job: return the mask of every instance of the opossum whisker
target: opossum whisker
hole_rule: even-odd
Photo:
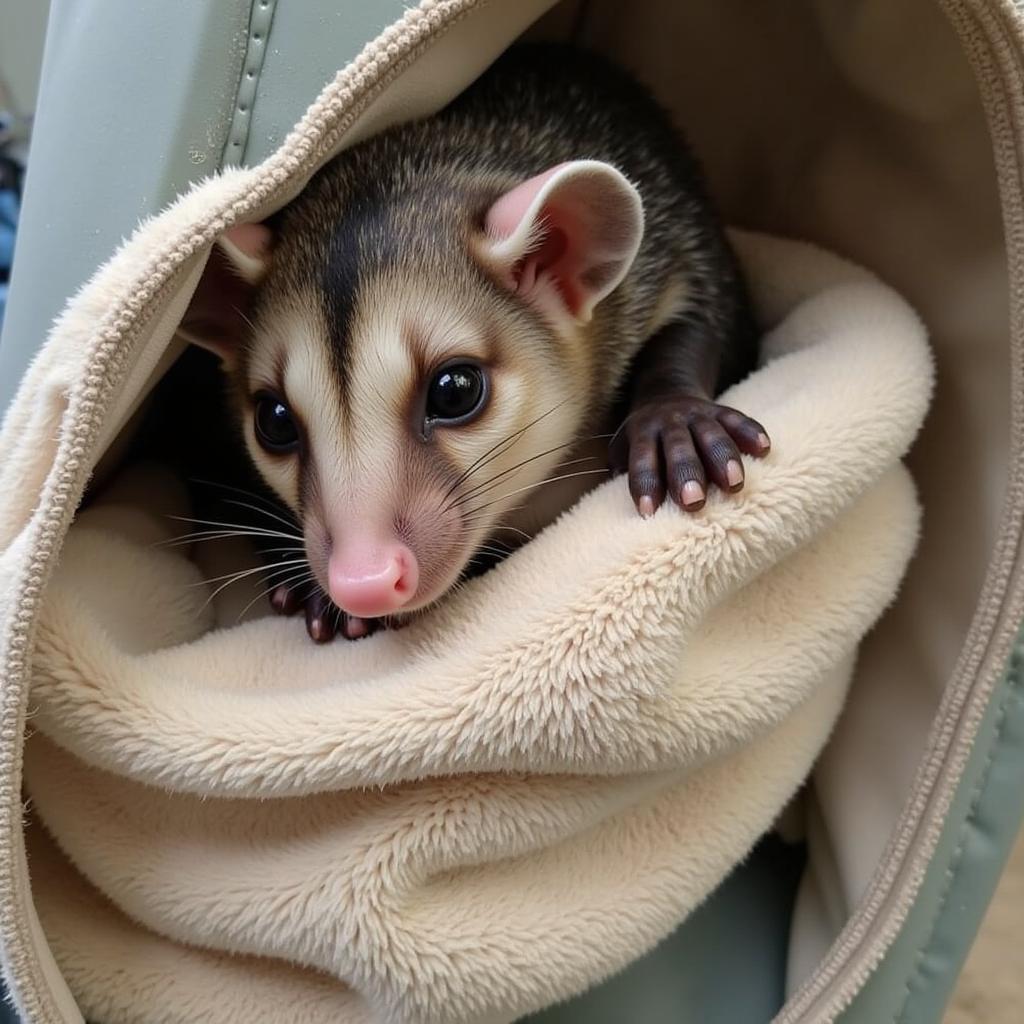
[[[444,513],[496,488],[500,483],[502,479],[516,472],[535,461],[562,449],[573,446],[576,442],[568,442],[567,444],[559,445],[533,456],[477,485],[444,508]],[[585,462],[595,460],[597,456],[590,455],[567,461],[554,466],[553,469],[560,469]]]
[[[222,539],[228,537],[234,536],[239,532],[234,530],[206,530],[181,535],[162,541],[156,542],[150,546],[156,548],[181,546],[186,544],[208,540]]]
[[[240,495],[262,503],[263,507],[255,505],[248,501],[241,501],[237,499],[225,498],[219,499],[225,504],[248,509],[260,515],[276,521],[292,530],[298,530],[299,525],[294,518],[290,516],[288,509],[257,493],[235,486],[199,478],[192,478],[192,482]],[[263,529],[267,528],[253,524],[255,529]]]
[[[165,541],[158,541],[150,546],[154,548],[176,548],[184,544],[198,543],[202,541],[219,541],[229,537],[254,537],[269,540],[279,540],[274,536],[268,536],[264,530],[239,527],[232,529],[199,529],[189,534],[181,534],[177,537],[172,537]],[[302,537],[291,537],[286,539],[302,544]]]
[[[263,595],[269,594],[273,590],[281,586],[296,586],[315,581],[315,575],[307,563],[305,568],[300,567],[297,571],[290,567],[274,569],[266,574],[264,582],[274,579],[269,588],[263,591]]]
[[[303,585],[309,581],[300,577],[295,577],[287,580],[274,582],[268,587],[259,593],[244,607],[236,618],[236,623],[240,622],[250,609],[262,599],[264,599],[280,586],[288,586],[295,587]]]
[[[266,572],[268,567],[264,565],[257,566],[235,571],[199,581],[188,585],[192,587],[205,586],[224,580],[236,581],[261,572]],[[304,557],[281,563],[274,567],[273,572],[277,572],[286,567],[308,563]]]
[[[487,566],[487,559],[494,559],[501,561],[508,557],[512,552],[512,548],[495,546],[487,543],[483,543],[476,548],[472,557],[468,560],[467,565],[476,566]]]
[[[470,510],[467,515],[475,514],[516,494],[546,485],[577,477],[609,472],[608,467],[592,470],[584,470],[550,477],[535,484],[530,484],[513,490],[491,501]]]
[[[338,606],[331,603],[329,610],[332,614],[335,629],[340,628],[343,612]]]
[[[157,542],[151,546],[155,548],[164,547],[174,547],[214,540],[223,540],[235,537],[252,538],[256,540],[275,540],[280,539],[261,532],[239,530],[225,531],[202,531],[177,537],[167,541]],[[288,538],[296,541],[296,550],[302,547],[299,538]]]
[[[244,311],[237,306],[233,305],[232,308],[244,322],[248,325],[251,330],[255,333],[256,327],[252,320],[246,315]]]
[[[501,546],[501,548],[486,544],[482,544],[476,548],[476,552],[493,555],[500,557],[505,557],[510,554],[510,549]]]
[[[223,590],[234,583],[238,582],[250,575],[249,573],[241,573],[234,575],[221,584],[209,594],[199,609],[199,612],[207,608]],[[204,583],[209,583],[215,581],[204,581]],[[262,571],[262,566],[258,568]]]
[[[488,518],[483,512],[475,515],[466,514],[461,517],[463,524],[468,526],[482,520],[486,522]],[[508,515],[515,512],[523,510],[527,508],[527,504],[522,504],[505,510],[503,514]]]
[[[611,450],[619,436],[631,419],[636,415],[638,410],[633,409],[629,412],[610,436],[607,449]]]
[[[290,540],[297,540],[302,539],[298,533],[286,533],[261,527],[251,527],[241,524],[172,515],[168,517],[174,520],[203,526],[218,527],[223,529],[248,533],[252,535],[259,535],[271,537],[278,537]]]
[[[240,501],[236,499],[224,499],[224,503],[246,508],[277,521],[282,524],[294,528],[297,524],[292,520],[287,519],[283,516],[258,507],[250,503]]]
[[[571,440],[555,446],[532,456],[511,467],[472,487],[442,510],[442,515],[472,495],[480,493],[487,485],[518,470],[531,462],[560,450],[584,444],[589,441],[602,439],[612,436],[606,433],[592,435]],[[585,457],[554,467],[556,469],[579,462],[599,457],[594,455]]]
[[[453,483],[442,499],[447,499],[470,475],[490,461],[504,453],[496,450],[511,441],[510,447],[520,439],[524,433],[550,415],[567,402],[569,398],[565,398],[532,421],[500,441],[485,452],[466,469]]]
[[[292,545],[273,548],[260,549],[260,555],[286,553],[297,553],[305,550],[303,544]]]
[[[507,530],[516,533],[526,541],[530,541],[532,538],[530,534],[523,530],[514,526],[508,525],[495,525],[492,529],[499,530]]]
[[[232,492],[263,503],[275,511],[287,514],[289,509],[278,501],[267,496],[247,489],[217,481],[196,477],[190,477],[188,482]]]
[[[301,586],[313,581],[315,577],[312,571],[303,572],[300,570],[293,575],[283,580],[276,580],[260,593],[242,609],[236,621],[240,621],[250,608],[262,598],[266,597],[279,587],[283,586],[294,587]]]
[[[242,529],[228,529],[199,531],[182,535],[152,544],[152,548],[173,547],[210,540],[218,540],[238,536],[268,539],[278,539],[274,537],[269,537],[265,532]],[[302,545],[301,537],[289,538],[298,542],[297,547]]]
[[[534,461],[561,450],[575,445],[576,441],[569,441],[537,453],[479,483],[475,484],[454,499],[449,505],[445,507],[445,511],[481,490],[489,484],[513,473]]]
[[[219,585],[208,597],[199,610],[205,609],[224,589],[233,584],[256,573],[265,571],[265,567],[259,566],[252,569],[233,574],[224,582]],[[280,573],[280,568],[273,571],[272,575]],[[216,581],[216,579],[203,582],[208,584]],[[220,577],[217,579],[222,579],[225,577]]]

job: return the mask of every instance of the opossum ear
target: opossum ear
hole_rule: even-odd
[[[643,208],[638,192],[617,169],[600,161],[582,160],[558,165],[510,190],[491,206],[486,217],[486,239],[481,257],[510,288],[556,318],[585,323],[590,319],[595,306],[621,283],[636,256],[643,234]]]
[[[243,224],[230,229],[215,244],[196,290],[178,330],[187,340],[216,354],[228,368],[234,364],[238,349],[248,331],[247,313],[256,287],[265,275],[269,265],[272,237],[270,229],[261,224]]]
[[[254,285],[259,283],[265,275],[269,265],[273,239],[271,229],[264,224],[257,223],[237,224],[226,231],[218,240],[217,245],[225,253],[239,276],[248,283]]]

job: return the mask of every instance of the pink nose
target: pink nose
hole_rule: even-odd
[[[371,618],[396,613],[411,601],[418,585],[418,563],[412,551],[403,544],[396,542],[379,547],[353,550],[344,548],[331,553],[328,569],[330,597],[337,606],[352,615],[365,618]]]

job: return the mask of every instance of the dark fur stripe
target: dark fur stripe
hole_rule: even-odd
[[[335,373],[341,392],[341,406],[344,411],[349,407],[347,388],[351,370],[351,352],[348,340],[360,284],[360,268],[362,260],[358,237],[368,217],[359,215],[358,205],[336,223],[326,251],[321,279],[324,314],[329,334],[329,351]]]

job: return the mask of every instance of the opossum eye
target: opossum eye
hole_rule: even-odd
[[[276,396],[266,393],[257,394],[254,421],[255,435],[261,446],[269,452],[276,454],[290,452],[297,447],[299,440],[299,432],[296,422],[286,404]]]
[[[435,373],[429,384],[427,392],[425,414],[428,423],[454,425],[465,423],[476,415],[484,405],[487,389],[486,376],[480,367],[470,364],[454,364],[443,367]]]

